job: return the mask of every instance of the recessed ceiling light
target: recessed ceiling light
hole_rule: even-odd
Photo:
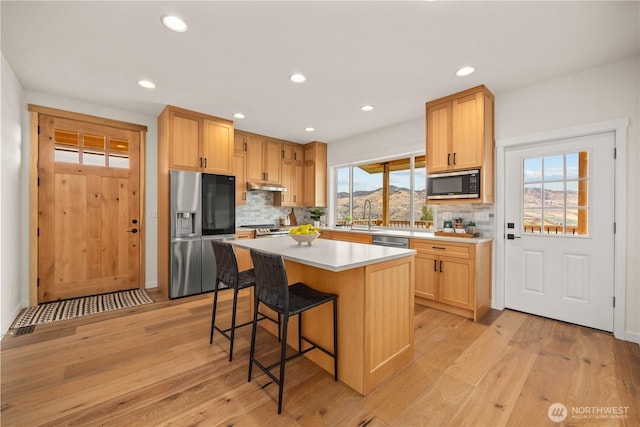
[[[315,128],[311,127],[306,127],[304,130],[307,132],[311,132],[315,131]]]
[[[461,68],[456,72],[456,75],[462,77],[462,76],[466,76],[472,74],[475,70],[476,69],[472,66],[465,66]]]
[[[372,111],[375,107],[372,105],[366,104],[368,105],[363,105],[359,108],[363,111]]]
[[[243,113],[237,112],[239,113],[234,113],[233,116],[234,117],[238,119],[242,119],[246,117],[245,116]]]
[[[181,19],[175,16],[170,15],[166,15],[162,17],[162,23],[169,29],[176,32],[183,32],[187,31],[187,26],[185,22]]]
[[[292,82],[299,83],[306,81],[306,77],[303,75],[299,73],[296,73],[291,75],[290,74],[289,78]]]
[[[139,80],[137,83],[141,86],[147,89],[155,89],[156,85],[152,82],[148,80]]]

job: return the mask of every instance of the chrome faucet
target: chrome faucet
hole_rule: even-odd
[[[371,227],[371,201],[368,199],[366,199],[364,203],[363,215],[365,218],[362,219],[366,219],[366,218],[366,213],[367,203],[369,207],[368,224],[368,228],[370,231]]]

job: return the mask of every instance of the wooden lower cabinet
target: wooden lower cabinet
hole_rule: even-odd
[[[355,243],[372,244],[372,237],[370,234],[362,233],[362,234],[346,232],[337,231],[333,230],[329,231],[324,231],[324,229],[321,233],[320,238],[323,238],[331,240],[337,240],[350,242]]]
[[[443,242],[438,240],[422,239],[411,239],[410,247],[416,250],[415,285],[415,302],[422,305],[428,306],[477,320],[491,308],[491,241],[480,243],[471,243]]]
[[[235,246],[236,257],[239,271],[247,270],[253,267],[249,251]],[[252,230],[250,231],[237,231],[235,237],[237,240],[244,239],[254,239],[254,231]]]

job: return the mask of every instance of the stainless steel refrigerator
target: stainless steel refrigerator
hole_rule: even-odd
[[[213,290],[216,273],[216,266],[211,244],[211,239],[233,239],[235,231],[235,180],[233,176],[207,174],[196,172],[177,171],[171,170],[170,175],[170,274],[169,297],[174,298],[197,294]]]

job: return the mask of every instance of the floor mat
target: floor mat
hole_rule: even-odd
[[[134,289],[98,295],[39,304],[38,306],[28,307],[21,312],[13,323],[10,329],[21,328],[26,326],[37,325],[115,310],[146,304],[154,302],[143,289]]]

